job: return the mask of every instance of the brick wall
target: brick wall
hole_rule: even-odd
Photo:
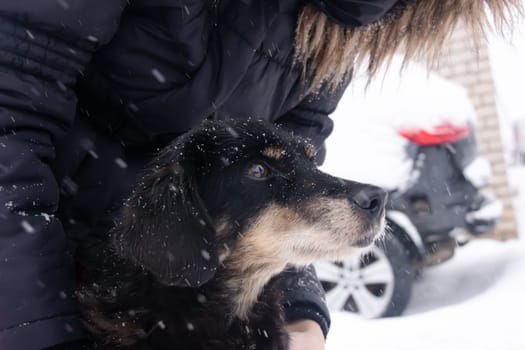
[[[489,58],[488,47],[484,44],[480,45],[475,49],[471,39],[463,29],[459,28],[447,44],[447,49],[440,60],[437,72],[446,78],[461,84],[466,88],[477,112],[477,132],[480,151],[491,163],[494,179],[491,191],[502,201],[504,208],[503,219],[494,233],[494,238],[503,240],[517,237],[517,229],[511,193],[509,187],[499,125],[499,121],[495,98],[495,88],[492,76]]]

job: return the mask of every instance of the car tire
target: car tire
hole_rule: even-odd
[[[410,253],[397,236],[390,234],[385,236],[384,240],[379,244],[390,262],[394,273],[394,286],[391,300],[383,314],[382,317],[393,317],[401,315],[407,306],[411,296],[412,288],[416,273],[416,270],[413,259],[411,258]]]
[[[317,273],[326,293],[327,306],[333,311],[345,311],[359,314],[365,318],[374,318],[398,316],[405,310],[411,295],[412,286],[416,270],[410,253],[397,236],[393,234],[388,234],[367,252],[361,255],[354,255],[340,262],[333,263],[325,262],[316,264]]]

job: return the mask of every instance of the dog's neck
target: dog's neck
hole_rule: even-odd
[[[238,267],[233,267],[225,268],[224,273],[224,294],[229,296],[231,304],[231,315],[242,320],[247,320],[253,307],[264,288],[271,278],[283,271],[286,265],[285,263],[279,263],[259,262],[255,261],[248,266]]]

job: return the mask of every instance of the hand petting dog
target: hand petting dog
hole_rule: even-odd
[[[325,350],[325,339],[322,331],[319,325],[315,322],[311,320],[300,320],[287,325],[285,328],[289,335],[289,350]]]

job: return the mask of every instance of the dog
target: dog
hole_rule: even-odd
[[[276,276],[289,265],[304,266],[319,260],[336,260],[371,245],[384,228],[386,193],[378,187],[340,179],[321,172],[315,164],[315,149],[311,144],[268,122],[254,121],[208,121],[201,127],[179,138],[160,152],[124,204],[112,230],[99,280],[84,286],[77,294],[87,327],[96,340],[97,349],[227,349],[286,350],[289,340],[286,331],[280,292]]]

